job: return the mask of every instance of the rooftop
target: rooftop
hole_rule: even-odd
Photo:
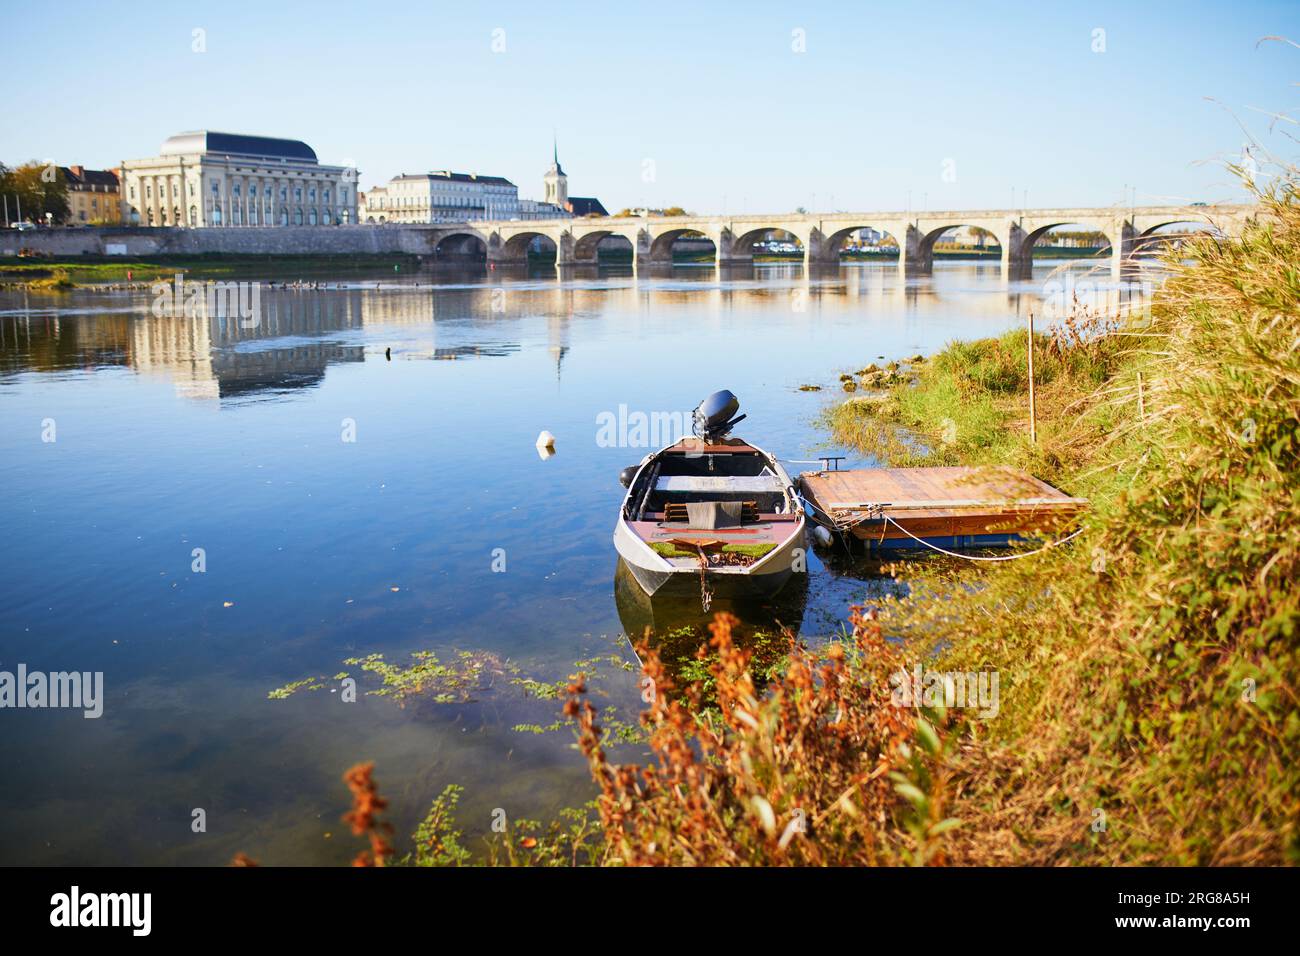
[[[199,153],[290,160],[318,163],[317,156],[313,149],[302,141],[250,135],[201,130],[179,133],[168,138],[161,147],[160,155],[181,155]]]
[[[484,183],[488,184],[513,186],[514,184],[504,177],[480,175],[475,173],[463,173],[444,170],[440,170],[422,174],[401,174],[393,178],[393,181],[412,181],[434,179],[462,182]]]

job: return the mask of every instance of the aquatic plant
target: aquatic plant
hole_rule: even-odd
[[[362,851],[354,858],[353,867],[383,867],[395,851],[388,838],[392,831],[391,824],[378,818],[386,808],[389,802],[379,795],[377,786],[373,776],[374,763],[357,764],[345,773],[343,778],[352,794],[353,808],[343,816],[343,821],[351,826],[353,834],[367,836],[371,849]]]

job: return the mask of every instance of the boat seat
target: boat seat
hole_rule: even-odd
[[[690,522],[687,503],[670,503],[664,505],[663,522]],[[757,522],[759,513],[756,501],[741,501],[740,524]]]
[[[785,486],[781,479],[772,474],[750,476],[701,476],[675,475],[661,476],[656,480],[655,490],[662,493],[709,493],[752,494],[771,493],[780,494],[784,492]]]

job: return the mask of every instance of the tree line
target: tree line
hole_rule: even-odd
[[[12,168],[0,162],[0,207],[7,211],[8,222],[23,220],[34,222],[42,221],[65,222],[70,214],[66,176],[61,168],[53,164],[31,161]]]

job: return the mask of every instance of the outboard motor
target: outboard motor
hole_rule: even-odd
[[[693,433],[706,443],[716,442],[726,437],[733,427],[747,416],[732,417],[739,409],[739,400],[730,390],[721,390],[710,395],[693,411]]]

